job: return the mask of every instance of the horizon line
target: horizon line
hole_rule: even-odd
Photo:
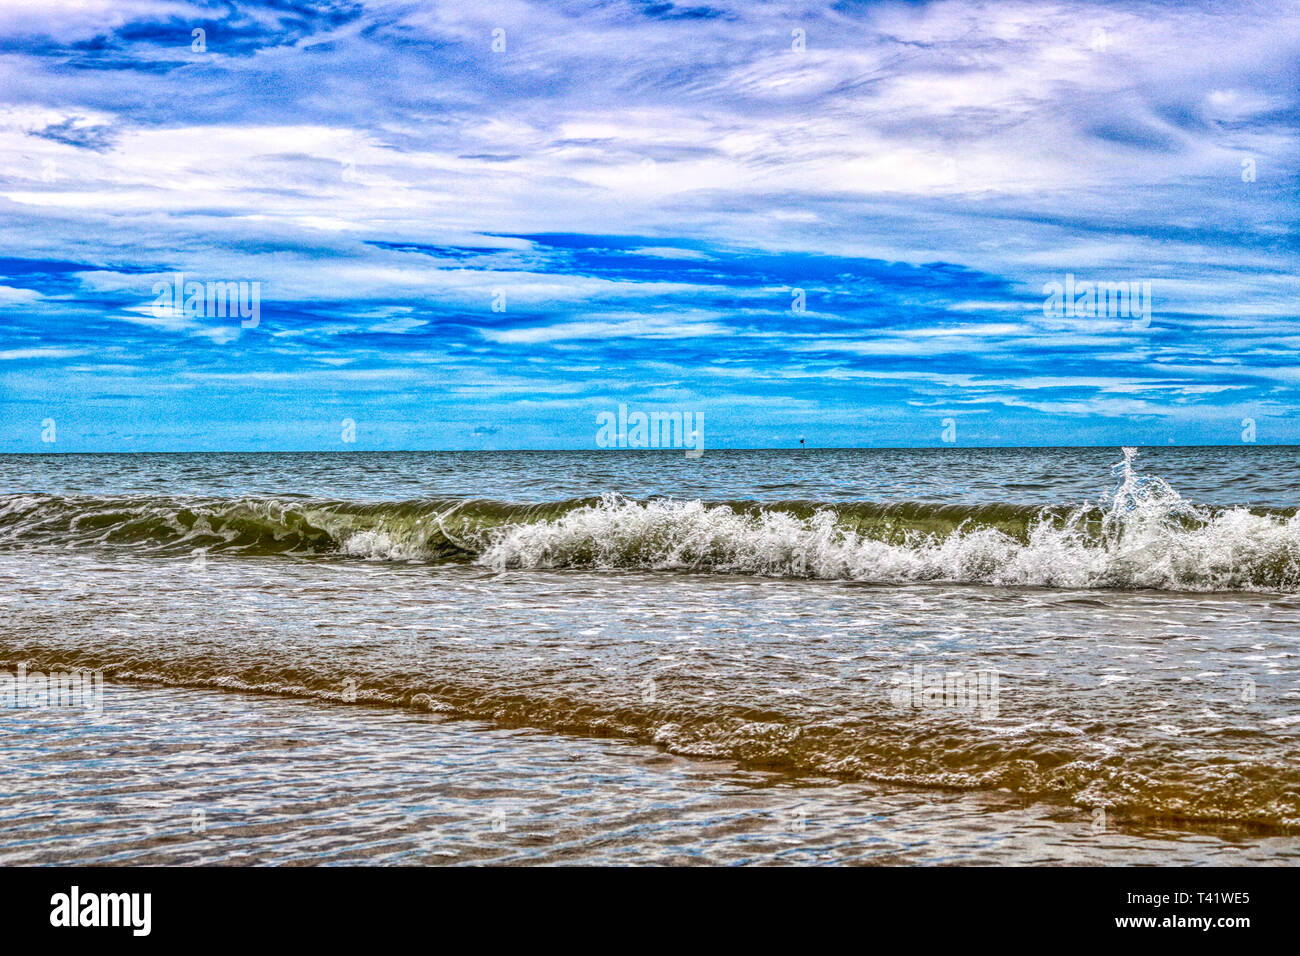
[[[156,450],[2,451],[0,456],[78,455],[211,454],[374,454],[490,453],[494,454],[517,453],[657,453],[672,454],[696,450],[683,448],[440,448],[372,449],[311,448],[301,449],[180,449]],[[925,450],[1011,450],[1123,448],[1153,449],[1168,448],[1245,448],[1249,447],[1300,448],[1300,443],[1241,442],[1230,444],[1180,444],[1102,443],[1074,445],[967,445],[951,444],[929,445],[831,446],[773,446],[700,449],[702,453],[761,451],[873,451],[896,450],[916,451]]]

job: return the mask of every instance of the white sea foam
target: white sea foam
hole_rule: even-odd
[[[1291,590],[1300,587],[1300,516],[1258,515],[1240,507],[1213,511],[1188,504],[1164,480],[1135,473],[1132,449],[1125,449],[1125,460],[1115,467],[1121,481],[1098,530],[1086,527],[1087,505],[1063,518],[1045,514],[1029,523],[1024,541],[992,527],[967,523],[947,533],[910,533],[901,542],[878,540],[846,527],[829,507],[804,519],[784,511],[741,512],[724,505],[665,500],[639,502],[612,495],[548,521],[514,524],[493,531],[477,560],[496,569],[569,567],[671,569],[886,583],[928,581],[1069,587],[1107,587],[1194,590]]]

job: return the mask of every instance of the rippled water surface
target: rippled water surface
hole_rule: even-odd
[[[657,495],[680,498],[845,501],[932,501],[951,503],[1073,504],[1097,498],[1111,489],[1110,466],[1121,456],[1117,448],[953,448],[930,449],[760,450],[711,450],[696,459],[675,451],[618,452],[554,451],[0,455],[0,494],[39,491],[73,494],[303,495],[336,499],[385,500],[447,496],[471,496],[518,502],[545,502],[617,492],[639,499]],[[1144,466],[1170,481],[1189,498],[1203,503],[1295,507],[1300,450],[1294,446],[1246,446],[1142,449]]]
[[[658,453],[0,456],[0,665],[10,673],[97,671],[104,677],[102,708],[5,708],[1,857],[11,862],[1106,862],[1281,862],[1295,856],[1300,815],[1300,597],[1299,465],[1292,448],[1070,449],[707,453],[700,460]]]

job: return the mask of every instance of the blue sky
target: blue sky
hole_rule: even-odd
[[[1258,442],[1299,442],[1300,281],[1297,277],[1300,10],[1294,3],[835,3],[477,2],[473,4],[0,0],[0,451],[418,448],[594,448],[598,413],[619,407],[700,413],[713,447],[939,445],[948,419],[958,445],[1238,443],[1250,418]],[[155,287],[179,272],[194,282],[259,282],[258,323],[155,308]],[[1047,314],[1044,291],[1067,280],[1150,285],[1149,315]]]

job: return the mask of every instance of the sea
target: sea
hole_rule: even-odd
[[[709,450],[697,457],[665,450],[0,455],[0,864],[1178,864],[1282,864],[1300,859],[1300,449],[1245,445],[1232,447]]]

